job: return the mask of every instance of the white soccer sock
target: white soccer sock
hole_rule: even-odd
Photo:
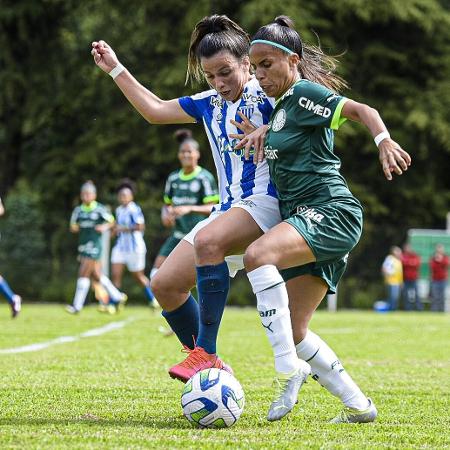
[[[277,372],[286,373],[291,373],[299,368],[299,363],[293,338],[288,296],[284,281],[277,269],[274,265],[264,265],[248,273],[247,275],[257,299],[257,307],[261,320],[273,349],[275,360],[275,368]]]
[[[310,364],[312,370],[311,374],[312,378],[316,380],[332,394],[340,399],[348,407],[364,410],[368,407],[368,400],[345,370],[333,350],[317,335],[309,329],[305,337],[296,347],[298,357],[306,361]]]
[[[105,275],[101,275],[100,279],[100,283],[104,286],[107,291],[109,296],[111,297],[113,301],[117,301],[122,299],[123,295],[113,284],[109,278]]]
[[[73,301],[73,306],[76,310],[80,311],[83,307],[89,290],[90,284],[90,279],[86,277],[81,277],[77,279],[76,289]]]

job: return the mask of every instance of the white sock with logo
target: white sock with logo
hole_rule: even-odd
[[[296,347],[298,357],[306,361],[310,364],[312,370],[311,374],[312,378],[316,380],[332,394],[340,399],[346,406],[360,410],[365,410],[368,406],[368,400],[345,370],[333,350],[317,335],[309,329],[305,337]]]
[[[109,278],[105,275],[101,275],[100,280],[100,282],[104,287],[107,291],[109,296],[110,296],[113,301],[118,301],[122,299],[123,295],[113,284]]]
[[[257,299],[257,307],[261,320],[273,349],[275,360],[275,368],[277,372],[286,374],[291,373],[300,367],[293,338],[288,296],[284,281],[277,269],[274,265],[264,265],[246,274],[247,275]]]
[[[90,279],[86,277],[81,277],[77,279],[76,289],[73,301],[73,306],[76,310],[80,311],[83,307],[89,290],[90,284]]]

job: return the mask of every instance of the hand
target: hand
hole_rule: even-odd
[[[239,143],[235,147],[235,149],[239,149],[244,147],[244,151],[245,159],[249,159],[251,150],[253,147],[254,151],[254,157],[253,161],[256,163],[262,162],[264,158],[264,142],[268,127],[267,125],[263,125],[241,139]],[[229,136],[234,137],[234,134]]]
[[[171,206],[164,206],[161,211],[161,220],[164,226],[170,228],[174,226],[175,224],[175,216],[173,212],[173,207]]]
[[[191,207],[188,205],[181,205],[183,206],[179,206],[173,207],[173,213],[175,217],[181,217],[191,212]]]
[[[399,144],[390,138],[385,138],[379,145],[379,159],[385,176],[388,180],[392,180],[392,174],[393,172],[400,175],[407,170],[411,163],[411,157],[406,151],[401,148]]]
[[[106,223],[102,224],[96,225],[94,229],[98,232],[101,233],[111,228],[111,225],[109,223]]]
[[[92,48],[91,53],[93,56],[95,64],[99,67],[105,72],[108,73],[115,67],[120,63],[113,49],[105,42],[106,41],[101,40],[92,42]]]

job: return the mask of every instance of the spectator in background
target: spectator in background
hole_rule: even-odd
[[[403,281],[403,274],[401,258],[402,254],[401,249],[396,246],[390,248],[390,254],[385,259],[382,265],[382,271],[387,289],[387,301],[392,311],[397,309]]]
[[[10,305],[12,314],[12,318],[15,318],[19,313],[21,309],[21,297],[13,292],[5,279],[0,275],[0,291],[5,297]],[[4,215],[5,210],[1,198],[0,199],[0,216]]]
[[[431,311],[444,311],[445,299],[445,292],[447,284],[449,263],[449,258],[445,253],[443,244],[436,244],[435,251],[429,262],[430,266],[431,286]]]
[[[421,259],[412,249],[410,244],[406,243],[403,247],[403,252],[401,256],[401,259],[403,271],[403,291],[404,309],[409,311],[414,310],[423,311],[423,306],[418,294],[418,287],[417,283]]]

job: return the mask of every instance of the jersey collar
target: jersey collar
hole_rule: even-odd
[[[187,174],[184,173],[182,168],[179,172],[179,176],[180,180],[184,181],[188,181],[194,178],[199,174],[202,169],[200,166],[197,166],[191,173]]]
[[[94,210],[97,207],[98,203],[97,201],[92,201],[89,205],[81,204],[81,210],[84,212],[90,212]]]

